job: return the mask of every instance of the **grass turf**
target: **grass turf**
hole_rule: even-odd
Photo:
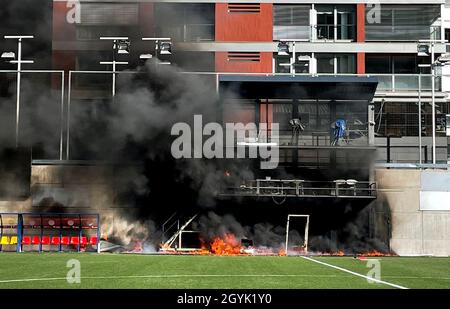
[[[204,256],[183,256],[95,254],[21,253],[1,253],[0,258],[0,288],[250,288],[393,288],[385,284],[368,283],[366,279],[298,257]],[[381,263],[381,280],[410,288],[450,288],[450,258],[433,258],[425,257],[417,258],[383,257],[378,259]],[[315,257],[320,261],[347,269],[364,275],[368,274],[367,262],[347,257]],[[65,264],[71,259],[78,259],[81,264],[81,284],[69,284],[66,280],[68,269]]]

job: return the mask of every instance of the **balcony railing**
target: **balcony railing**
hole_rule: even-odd
[[[304,25],[277,25],[275,24],[273,28],[273,36],[275,40],[286,39],[298,39],[308,41],[316,39],[319,40],[345,40],[354,41],[356,38],[356,26],[353,24],[344,24],[338,25],[330,24]],[[441,36],[441,30],[440,26],[428,26],[420,25],[402,26],[380,25],[370,25],[366,30],[366,41],[387,41],[391,42],[400,41],[409,42],[421,40],[440,40]]]
[[[312,181],[297,179],[282,180],[278,179],[258,179],[256,180],[246,181],[237,188],[228,188],[220,195],[225,196],[269,197],[278,198],[282,199],[287,198],[312,197],[316,198],[321,197],[350,198],[376,198],[377,194],[376,183],[355,180],[351,179],[345,180],[341,179],[332,181]]]
[[[316,29],[317,33],[317,40],[355,40],[355,25],[337,25],[337,26],[329,24],[318,24]],[[336,38],[334,37],[336,33]]]
[[[413,74],[370,74],[370,76],[376,76],[379,82],[377,90],[394,91],[416,91],[420,90],[425,91],[431,91],[432,87],[432,76],[429,74],[425,75]],[[441,91],[441,76],[435,76],[435,91]]]

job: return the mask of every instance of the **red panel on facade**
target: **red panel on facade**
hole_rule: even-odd
[[[365,40],[365,4],[357,4],[357,42],[364,42]]]
[[[365,53],[357,53],[357,74],[365,74]]]
[[[155,31],[154,30],[155,27],[154,22],[154,4],[152,3],[139,3],[139,22],[141,34],[144,37],[150,36],[154,36]]]
[[[264,52],[260,53],[260,57],[259,61],[230,61],[228,56],[228,52],[216,52],[215,56],[216,72],[222,72],[245,73],[272,73],[272,53],[268,52]]]
[[[75,5],[80,3],[72,1],[72,4],[67,7],[67,2],[53,2],[53,41],[72,41],[76,40],[76,30],[75,23],[72,23],[74,15],[76,10]]]
[[[230,12],[227,3],[216,3],[216,22],[215,37],[216,41],[231,41],[235,42],[240,41],[273,41],[273,4],[260,4],[259,11],[251,12]]]
[[[365,40],[365,4],[357,4],[357,42],[364,42]],[[365,74],[365,53],[358,53],[357,56],[357,73],[360,74]]]

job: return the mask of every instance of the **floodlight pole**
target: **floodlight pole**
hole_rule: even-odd
[[[296,72],[295,66],[296,60],[296,42],[294,41],[292,41],[292,55],[291,66],[291,70],[292,76],[295,76]]]
[[[432,81],[431,85],[432,89],[432,148],[433,164],[436,164],[436,118],[435,120],[436,115],[435,108],[436,110],[435,103],[435,54],[434,49],[435,43],[431,41],[431,73]]]
[[[435,43],[445,43],[445,40],[438,40],[432,39],[434,40],[420,40],[419,43],[425,43],[430,46],[431,52],[431,74],[432,82],[431,80],[432,94],[432,157],[433,155],[432,162],[434,164],[436,164],[436,122],[435,115],[436,117],[435,94],[435,77],[436,73],[435,69],[437,62],[435,59]],[[437,29],[435,29],[431,34],[435,33]]]
[[[418,108],[419,120],[418,124],[419,130],[419,164],[422,164],[422,121],[421,123],[422,117],[422,111],[421,107],[422,101],[421,96],[422,98],[422,83],[421,81],[422,77],[421,73],[421,69],[419,67],[419,75],[418,88],[419,86],[418,95]]]
[[[31,60],[22,60],[22,39],[33,39],[35,36],[27,35],[21,36],[4,36],[5,39],[18,39],[18,55],[17,60],[10,61],[10,63],[17,63],[17,73],[16,96],[16,114],[15,137],[15,143],[16,149],[19,145],[19,134],[20,112],[20,99],[21,73],[22,63],[35,63]]]
[[[431,70],[431,114],[432,146],[433,164],[436,164],[436,100],[435,96],[436,88],[435,82],[436,71],[436,67],[437,63],[434,58],[434,50],[436,42],[444,43],[447,41],[437,40],[420,40],[419,43],[426,43],[430,47],[431,55],[431,62],[430,66]],[[430,34],[432,34],[437,30],[435,30]]]
[[[127,40],[130,38],[126,37],[100,37],[100,40],[112,40],[113,42],[113,60],[111,61],[103,61],[99,63],[101,64],[108,65],[112,65],[112,98],[114,99],[116,92],[116,65],[127,65],[128,63],[129,62],[124,62],[116,61],[116,57],[117,45],[119,40]]]
[[[112,65],[112,72],[113,76],[112,81],[112,96],[114,99],[116,92],[116,65],[128,65],[128,62],[123,62],[117,61],[113,60],[115,61],[101,61],[100,64],[107,65]]]

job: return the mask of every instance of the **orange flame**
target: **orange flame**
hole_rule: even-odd
[[[345,255],[344,251],[340,250],[335,252],[334,252],[330,255],[335,256],[343,256]]]
[[[365,252],[361,254],[356,255],[358,256],[369,257],[375,257],[388,256],[392,256],[392,254],[387,253],[383,253],[376,250],[372,250],[372,251]]]
[[[281,256],[286,256],[286,252],[285,249],[281,248],[280,250],[279,248],[278,255]]]
[[[238,255],[243,254],[243,248],[237,240],[235,236],[233,234],[227,233],[222,238],[218,237],[214,238],[213,242],[211,244],[211,251],[213,254],[220,255]]]

